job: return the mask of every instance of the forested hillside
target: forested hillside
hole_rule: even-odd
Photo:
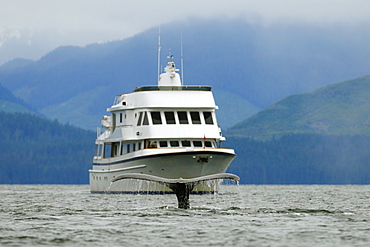
[[[67,125],[63,125],[55,121],[50,121],[33,115],[20,113],[6,113],[0,111],[0,183],[19,184],[84,184],[88,183],[88,169],[90,169],[94,146],[95,133]]]
[[[314,133],[323,134],[346,135],[362,134],[370,136],[370,75],[347,81],[333,84],[313,91],[309,93],[301,94],[291,95],[261,111],[255,115],[236,125],[227,131],[228,135],[237,136],[252,137],[256,139],[269,139],[274,136],[279,137],[286,134],[293,133]]]
[[[0,84],[0,111],[9,112],[18,112],[29,113],[33,112],[31,109],[31,107],[18,98],[13,95],[8,89],[4,87]]]
[[[224,145],[235,149],[237,156],[227,171],[241,176],[241,184],[370,184],[370,137],[358,135],[352,136],[339,136],[308,134],[295,134],[268,141],[258,141],[248,138],[237,138],[229,137]],[[88,171],[91,167],[94,145],[95,133],[41,118],[33,115],[17,113],[15,114],[0,112],[0,183],[4,184],[88,184]]]
[[[266,141],[259,141],[248,138],[227,138],[226,146],[236,148],[237,157],[227,171],[241,176],[241,184],[370,184],[370,137],[361,135],[350,136],[346,135],[339,136],[329,135],[307,134],[290,134],[277,139]]]

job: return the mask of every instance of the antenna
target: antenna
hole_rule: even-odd
[[[181,54],[181,83],[183,86],[184,82],[184,69],[183,54],[183,42],[182,35],[182,31],[181,29],[181,33],[180,35],[181,41],[180,46],[181,46],[180,50]]]
[[[172,62],[174,56],[171,54],[171,49],[169,49],[169,55],[167,57],[169,62]]]
[[[160,27],[161,27],[159,24],[158,37],[158,81],[159,79],[161,70],[160,69],[160,53],[161,49],[160,30],[161,32]]]

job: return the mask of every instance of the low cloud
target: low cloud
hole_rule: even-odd
[[[159,1],[145,0],[136,1],[116,0],[81,0],[77,1],[67,0],[35,0],[31,1],[23,0],[0,0],[0,28],[0,42],[3,47],[13,47],[9,42],[25,42],[25,46],[44,41],[43,46],[47,48],[63,45],[77,45],[81,46],[91,43],[123,39],[152,27],[169,22],[185,20],[189,18],[216,18],[227,19],[238,18],[250,22],[266,25],[281,23],[308,22],[317,25],[323,25],[335,23],[354,24],[370,21],[370,16],[367,11],[370,7],[370,2],[365,0],[314,0],[308,1],[284,0],[280,1],[270,0],[262,0],[258,1],[244,0],[217,1],[213,0],[163,0]],[[12,51],[7,51],[8,55],[1,58],[0,63],[20,55],[16,50],[12,56]],[[23,57],[36,59],[35,50],[29,53],[24,53]],[[33,32],[32,40],[24,39]],[[18,38],[10,37],[12,33],[18,33]],[[38,56],[47,51],[41,49]]]

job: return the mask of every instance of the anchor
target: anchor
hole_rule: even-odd
[[[180,178],[178,179],[170,179],[151,175],[135,173],[128,173],[117,176],[110,182],[115,182],[124,179],[137,179],[157,182],[166,186],[170,188],[176,195],[178,202],[178,208],[185,209],[190,209],[189,197],[190,193],[195,187],[197,185],[202,182],[210,180],[219,179],[231,179],[235,181],[239,181],[241,179],[236,175],[228,173],[221,173],[203,176],[195,178],[187,179]]]

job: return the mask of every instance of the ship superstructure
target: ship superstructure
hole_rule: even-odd
[[[181,80],[174,62],[170,60],[165,68],[163,73],[159,76],[158,85],[137,87],[132,93],[117,95],[113,105],[106,110],[111,114],[103,117],[102,124],[104,130],[98,134],[96,141],[96,151],[93,161],[93,167],[90,171],[90,186],[92,192],[106,192],[139,193],[143,192],[156,193],[171,191],[164,186],[152,182],[142,183],[133,179],[119,181],[112,183],[115,178],[126,173],[146,174],[164,178],[173,179],[183,178],[187,179],[220,173],[224,173],[235,156],[234,149],[221,148],[221,142],[225,140],[217,123],[215,111],[217,108],[210,86],[185,86],[181,84]],[[200,193],[214,191],[214,187],[204,183],[194,190]]]

